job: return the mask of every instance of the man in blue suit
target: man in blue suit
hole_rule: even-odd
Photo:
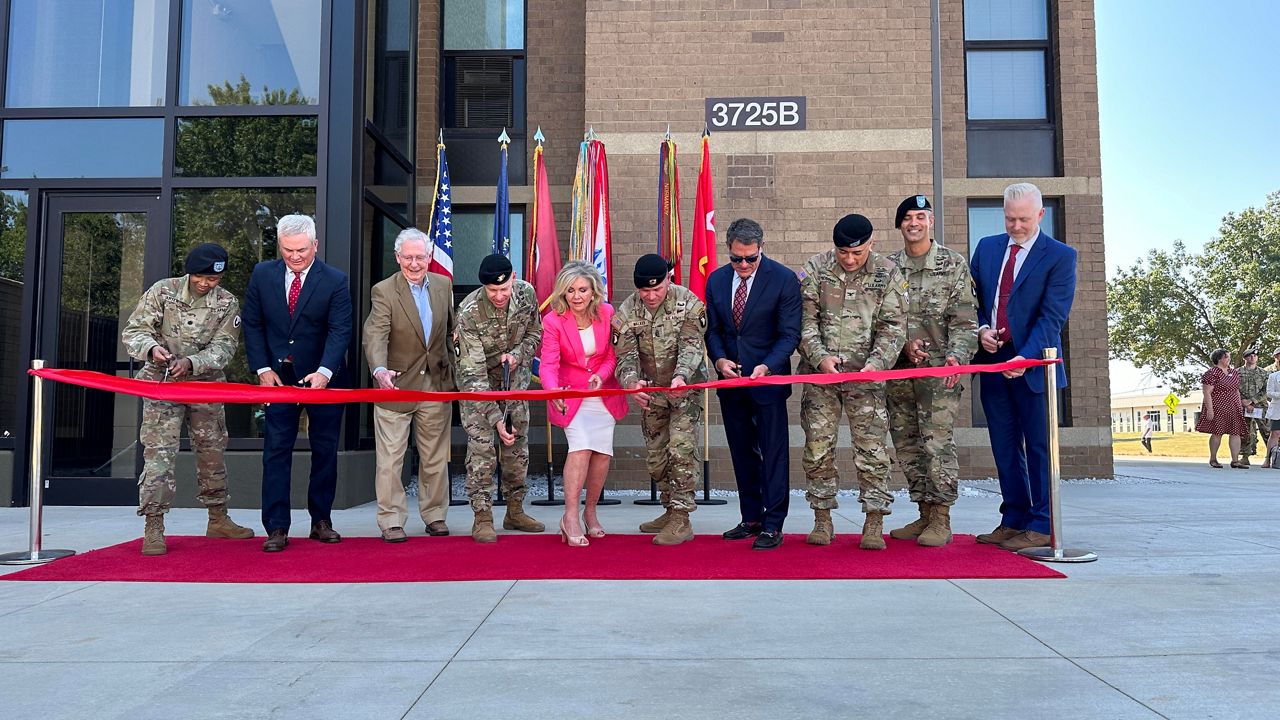
[[[1055,347],[1061,358],[1061,331],[1068,318],[1075,293],[1077,252],[1039,229],[1044,213],[1041,191],[1029,182],[1010,185],[1004,193],[1005,234],[982,238],[970,261],[977,292],[980,347],[973,361],[978,364],[1042,358],[1044,348]],[[977,540],[1013,551],[1050,544],[1049,469],[1044,367],[980,374],[981,398],[1003,497],[1000,525],[992,532],[977,536]],[[1063,364],[1053,367],[1059,388],[1068,385]]]
[[[243,311],[244,343],[250,368],[255,369],[261,386],[298,385],[311,388],[346,387],[345,362],[352,335],[352,304],[347,275],[315,258],[319,246],[313,219],[305,215],[286,215],[277,222],[278,259],[257,263],[248,283]],[[263,454],[262,520],[268,535],[263,550],[276,553],[287,547],[290,522],[290,478],[293,452],[303,408],[307,410],[311,462],[308,497],[311,526],[310,538],[326,543],[337,543],[342,539],[333,529],[330,514],[336,490],[337,448],[344,404],[270,403],[265,409],[266,425]]]
[[[745,218],[734,221],[725,233],[730,263],[715,270],[708,278],[706,289],[707,324],[706,341],[708,354],[720,378],[759,377],[791,374],[791,357],[800,339],[801,299],[799,281],[793,271],[763,255],[763,230],[757,222]],[[782,541],[781,532],[789,505],[789,426],[786,402],[791,393],[790,385],[717,390],[737,484],[742,522],[722,535],[731,540],[755,537],[753,548],[762,550],[776,548]]]

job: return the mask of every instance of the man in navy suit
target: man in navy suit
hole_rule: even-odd
[[[791,374],[791,357],[800,340],[801,298],[799,281],[793,271],[763,255],[763,231],[757,222],[745,218],[734,221],[725,233],[730,263],[715,270],[708,278],[706,289],[707,323],[706,341],[708,354],[720,378],[759,377]],[[790,385],[717,390],[739,495],[741,522],[722,536],[731,540],[754,537],[754,549],[771,549],[780,545],[789,496],[789,426],[786,402],[791,393]]]
[[[1061,358],[1061,332],[1072,306],[1076,280],[1076,251],[1039,229],[1044,213],[1041,191],[1029,182],[1010,185],[1004,193],[1005,234],[982,238],[971,259],[971,272],[976,284],[980,347],[973,361],[978,364],[1042,358],[1044,348],[1055,347]],[[1003,497],[1000,525],[992,532],[977,536],[978,541],[1014,551],[1050,544],[1049,467],[1044,367],[980,374],[981,398]],[[1059,388],[1068,385],[1064,365],[1053,367]]]
[[[244,343],[250,368],[255,369],[261,386],[298,385],[311,388],[346,387],[345,361],[352,335],[352,304],[347,275],[315,258],[319,246],[313,219],[306,215],[286,215],[277,222],[278,259],[257,263],[248,282],[243,312]],[[265,409],[266,425],[263,454],[262,518],[268,537],[263,548],[267,553],[285,550],[290,522],[290,478],[293,452],[303,408],[307,409],[311,462],[308,497],[311,526],[310,538],[326,543],[337,543],[342,539],[333,529],[330,514],[336,490],[337,448],[344,404],[270,403]]]

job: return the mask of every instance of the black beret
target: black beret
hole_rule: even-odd
[[[862,246],[872,238],[873,226],[867,218],[859,214],[851,214],[845,216],[838,221],[833,230],[833,241],[836,247],[847,248]]]
[[[478,274],[479,282],[483,285],[500,285],[506,282],[511,276],[513,268],[509,258],[500,254],[490,254],[481,261]]]
[[[666,259],[657,254],[650,253],[643,256],[638,259],[635,266],[633,278],[637,289],[654,287],[661,283],[663,279],[667,277],[671,267]]]
[[[914,195],[903,200],[898,207],[896,213],[894,227],[899,228],[907,212],[914,210],[931,210],[931,204],[925,195]]]
[[[202,275],[223,274],[226,270],[228,258],[228,253],[222,246],[212,243],[204,243],[193,248],[189,253],[185,262],[185,269],[188,274],[198,274]]]

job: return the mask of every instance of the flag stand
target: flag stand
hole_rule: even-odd
[[[546,473],[547,495],[545,499],[531,501],[531,505],[538,506],[555,506],[564,505],[564,500],[555,498],[554,481],[553,454],[551,424],[548,416],[546,427],[547,448],[546,467]]]
[[[703,483],[703,497],[694,500],[697,505],[717,506],[727,504],[727,500],[720,498],[712,498],[710,494],[710,472],[709,449],[709,391],[704,388],[704,412],[703,416],[704,438]]]

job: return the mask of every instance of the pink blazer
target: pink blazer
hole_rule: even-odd
[[[540,377],[543,387],[549,389],[561,388],[586,389],[591,374],[600,375],[605,388],[620,388],[615,376],[616,358],[611,342],[611,320],[614,314],[613,306],[603,302],[600,307],[601,318],[593,323],[596,351],[590,358],[586,358],[578,328],[570,310],[561,315],[549,310],[543,317],[543,332],[540,359]],[[566,412],[560,414],[549,401],[547,414],[552,424],[566,428],[582,403],[582,399],[568,399],[566,403]],[[602,397],[603,404],[616,419],[621,419],[628,411],[628,402],[625,396]]]

